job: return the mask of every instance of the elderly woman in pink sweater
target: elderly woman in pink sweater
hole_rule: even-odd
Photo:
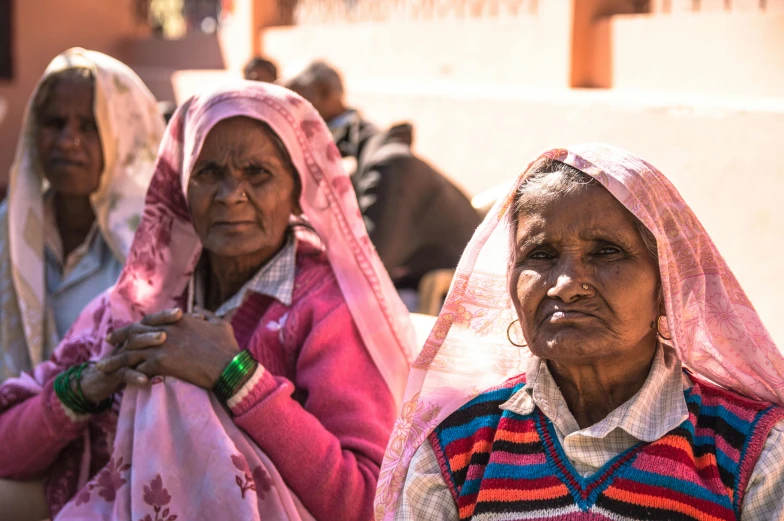
[[[282,87],[239,81],[192,98],[180,108],[167,129],[136,237],[117,285],[98,298],[81,315],[51,360],[0,386],[0,478],[25,480],[45,478],[47,504],[57,519],[127,519],[150,521],[214,519],[369,520],[379,468],[405,383],[413,341],[407,315],[366,234],[352,188],[326,126],[308,103]]]

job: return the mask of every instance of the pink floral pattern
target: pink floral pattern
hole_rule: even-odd
[[[243,456],[239,455],[232,455],[231,459],[234,466],[241,474],[235,476],[235,482],[239,488],[241,493],[241,497],[244,499],[247,491],[254,491],[259,499],[263,500],[272,487],[272,481],[268,473],[263,466],[256,466],[251,474],[247,461]]]
[[[272,487],[272,480],[268,473],[263,466],[257,466],[252,473],[255,486],[255,490],[259,499],[265,499],[266,493],[270,491]]]
[[[153,507],[153,514],[148,514],[140,521],[176,521],[178,515],[170,513],[170,508],[163,508],[170,503],[172,499],[167,489],[163,487],[163,481],[160,473],[151,481],[149,486],[145,484],[144,489],[143,499],[146,504]]]
[[[731,302],[722,299],[720,294],[715,294],[708,298],[706,302],[706,321],[722,338],[732,340],[739,340],[744,337],[745,329],[744,324]]]
[[[107,502],[114,502],[116,498],[117,492],[128,480],[121,475],[132,467],[130,463],[124,463],[122,456],[116,460],[113,457],[106,466],[96,475],[94,479],[83,488],[76,497],[76,506],[88,503],[92,500],[91,493],[97,490],[97,494]]]
[[[384,462],[380,470],[379,485],[377,489],[375,512],[375,519],[385,519],[390,512],[389,507],[395,504],[397,496],[396,491],[402,488],[405,479],[407,468],[400,465],[413,457],[413,453],[426,437],[438,424],[441,408],[438,404],[419,402],[420,394],[418,393],[408,401],[404,403],[401,413],[394,426],[387,449]]]
[[[327,144],[326,151],[326,156],[329,161],[336,162],[340,161],[341,157],[339,150],[333,141]]]
[[[346,195],[348,193],[353,191],[353,187],[350,180],[346,177],[344,177],[334,179],[332,183],[335,190],[341,197]]]
[[[240,471],[241,475],[235,475],[235,481],[240,490],[243,500],[247,491],[250,490],[256,491],[255,483],[249,469],[246,459],[241,455],[232,455],[231,458],[232,462],[236,469]]]
[[[320,122],[312,120],[303,120],[300,125],[302,131],[309,140],[314,137],[320,129],[321,125]]]

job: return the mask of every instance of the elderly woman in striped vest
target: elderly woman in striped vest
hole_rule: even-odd
[[[466,250],[444,308],[410,375],[407,397],[382,466],[375,511],[377,520],[594,520],[781,520],[784,512],[784,360],[746,296],[702,226],[670,182],[651,165],[627,152],[601,144],[548,151],[531,164],[515,183],[512,192],[496,204]]]

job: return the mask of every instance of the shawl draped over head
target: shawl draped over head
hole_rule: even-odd
[[[699,221],[669,180],[653,166],[626,151],[605,145],[584,145],[547,151],[539,158],[551,158],[565,163],[595,178],[654,234],[658,245],[658,261],[666,310],[666,328],[662,328],[684,364],[693,371],[721,385],[761,400],[784,404],[784,360],[747,297]],[[375,506],[376,520],[392,520],[412,457],[434,427],[477,394],[525,371],[530,350],[512,346],[507,338],[507,328],[517,316],[509,296],[506,268],[511,257],[508,218],[516,189],[528,171],[530,164],[505,195],[495,204],[465,250],[443,309],[411,370],[404,405],[395,426],[381,470]]]
[[[46,350],[53,348],[57,342],[53,324],[47,324],[44,254],[44,193],[47,188],[37,157],[35,146],[36,117],[33,105],[42,83],[51,76],[70,68],[86,68],[92,71],[95,83],[94,98],[94,114],[102,146],[104,166],[99,187],[90,197],[100,232],[116,258],[123,262],[130,247],[143,205],[145,195],[153,170],[156,154],[164,129],[164,122],[158,112],[155,99],[134,72],[124,64],[103,54],[74,47],[56,57],[49,65],[29,101],[13,165],[10,174],[7,207],[0,212],[0,381],[30,369],[42,361]]]
[[[189,175],[209,131],[221,120],[242,115],[265,122],[282,140],[302,181],[301,208],[323,243],[326,254],[366,348],[387,383],[397,404],[401,403],[414,346],[413,331],[407,313],[368,238],[349,178],[340,167],[340,156],[326,126],[311,105],[285,88],[257,82],[237,81],[194,96],[177,110],[166,131],[145,203],[143,216],[118,283],[86,308],[51,360],[37,366],[33,374],[7,382],[0,390],[0,396],[32,394],[65,367],[86,358],[99,359],[114,349],[103,340],[107,333],[156,311],[184,304],[190,281],[203,248],[193,226],[185,196]],[[60,513],[57,519],[156,519],[165,504],[165,519],[260,519],[308,519],[297,499],[291,494],[268,458],[234,423],[212,393],[169,377],[148,387],[127,387],[123,393],[110,463],[84,486],[90,466],[90,451],[81,454],[54,464],[58,474],[49,476],[48,500],[54,510],[77,491],[53,489],[69,471],[79,475],[80,492]],[[238,480],[259,489],[246,500],[236,501]],[[89,420],[98,426],[107,412]]]

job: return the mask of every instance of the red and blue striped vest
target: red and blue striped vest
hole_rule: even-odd
[[[457,504],[460,519],[584,521],[589,520],[666,520],[670,521],[703,520],[719,521],[739,519],[745,488],[769,432],[775,423],[784,418],[784,408],[746,398],[698,380],[685,394],[690,418],[660,439],[650,443],[641,442],[611,460],[592,476],[585,478],[576,472],[565,456],[552,424],[536,407],[531,414],[521,415],[498,408],[525,385],[524,374],[480,395],[456,411],[440,424],[430,437],[444,477]]]

